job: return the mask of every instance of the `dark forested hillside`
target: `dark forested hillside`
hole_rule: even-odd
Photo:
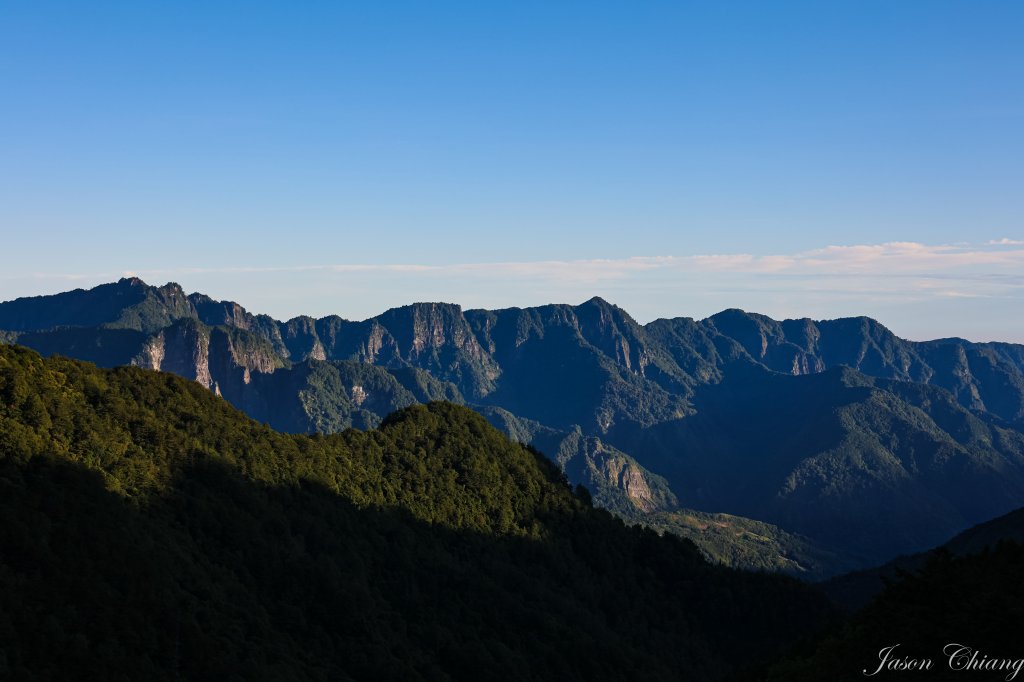
[[[955,556],[971,556],[992,549],[1004,541],[1024,544],[1024,507],[992,520],[972,527],[949,540],[937,548],[920,553],[901,556],[881,566],[842,575],[822,583],[821,587],[838,604],[852,612],[868,604],[887,584],[903,574],[920,571],[937,553]]]
[[[960,680],[967,676],[983,679],[1017,679],[1024,666],[1019,634],[1024,628],[1021,573],[1024,567],[1024,509],[1020,509],[973,527],[929,551],[902,557],[881,566],[840,576],[821,584],[822,589],[850,614],[844,621],[801,643],[771,664],[740,670],[728,677],[735,682],[784,682],[864,679],[899,680],[911,675],[924,679]]]
[[[806,644],[769,668],[736,676],[737,680],[768,682],[817,682],[821,680],[900,679],[954,680],[970,679],[1017,680],[1024,666],[1019,635],[1024,625],[1024,583],[1019,579],[1024,565],[1024,546],[1009,541],[976,554],[958,557],[946,552],[932,553],[922,567],[891,582],[874,601],[839,628],[812,644]]]
[[[0,672],[5,679],[520,679],[711,679],[775,653],[830,618],[831,608],[813,590],[789,578],[737,572],[708,564],[689,542],[627,526],[571,490],[556,467],[536,452],[510,441],[472,411],[446,403],[409,407],[390,416],[376,429],[325,436],[285,435],[251,420],[193,381],[131,367],[107,370],[7,345],[0,350]]]
[[[898,554],[924,550],[966,528],[1024,504],[1024,346],[949,339],[910,343],[869,318],[780,320],[732,309],[702,320],[675,317],[640,325],[623,310],[596,297],[579,305],[465,311],[455,304],[416,303],[356,323],[337,316],[279,321],[200,294],[186,295],[176,283],[154,288],[135,278],[90,289],[0,303],[0,339],[51,354],[68,355],[105,366],[132,365],[172,372],[201,384],[258,420],[282,431],[334,433],[350,427],[372,428],[394,409],[441,399],[471,406],[516,440],[530,444],[558,462],[572,483],[587,486],[596,503],[626,518],[695,539],[708,555],[736,565],[778,568],[811,578],[876,565]]]

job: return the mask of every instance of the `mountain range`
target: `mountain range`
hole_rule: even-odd
[[[738,566],[780,569],[815,579],[882,563],[897,555],[934,547],[964,529],[1024,505],[1024,346],[950,339],[911,343],[869,318],[779,320],[731,309],[700,321],[682,317],[639,324],[623,310],[596,297],[582,304],[467,311],[454,304],[417,302],[356,323],[336,316],[279,321],[200,294],[187,294],[173,282],[158,288],[130,277],[91,289],[0,303],[0,340],[109,367],[131,365],[173,373],[198,382],[256,419],[284,432],[325,434],[378,427],[389,413],[419,403],[445,401],[471,407],[515,440],[528,444],[557,462],[572,483],[585,485],[594,501],[629,520],[691,538],[712,558]]]

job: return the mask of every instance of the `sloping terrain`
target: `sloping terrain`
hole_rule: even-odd
[[[1024,422],[1024,346],[948,339],[926,342],[906,342],[870,318],[779,321],[733,309],[700,321],[678,317],[640,325],[621,309],[596,298],[582,304],[485,311],[438,303],[412,304],[357,323],[335,316],[278,321],[170,284],[156,288],[134,278],[88,290],[0,303],[0,338],[51,354],[63,354],[110,366],[130,364],[176,373],[204,385],[256,419],[284,431],[332,433],[349,427],[372,428],[394,409],[439,398],[474,408],[518,441],[529,443],[559,463],[573,483],[586,485],[597,504],[661,530],[671,527],[702,543],[708,555],[750,566],[774,565],[815,577],[878,564],[898,554],[924,549],[965,528],[1024,504],[1021,433]],[[712,539],[692,524],[665,520],[665,514],[698,512],[749,518],[765,530],[762,555],[746,533],[744,551],[722,551],[728,535]]]
[[[897,680],[912,676],[932,680],[952,681],[966,679],[1016,680],[1024,669],[1024,657],[1020,652],[1020,634],[1024,621],[1024,583],[1019,578],[1024,565],[1024,545],[1007,541],[979,554],[955,556],[945,551],[931,554],[921,568],[890,582],[870,604],[826,636],[805,643],[775,664],[730,677],[737,681],[784,682],[870,679]]]
[[[102,370],[78,361],[42,358],[30,350],[0,346],[0,630],[0,672],[8,679],[378,679],[382,680],[589,679],[709,680],[768,657],[821,625],[834,613],[824,598],[803,583],[780,576],[744,573],[711,565],[687,542],[626,525],[573,492],[549,460],[507,438],[470,410],[445,403],[406,407],[374,429],[322,436],[281,434],[248,418],[194,382],[137,368]]]
[[[834,601],[852,612],[866,605],[891,582],[908,573],[912,574],[921,570],[937,555],[968,556],[979,554],[992,549],[1004,541],[1024,545],[1024,507],[968,529],[957,535],[937,548],[910,555],[901,556],[881,566],[837,576],[820,585]]]

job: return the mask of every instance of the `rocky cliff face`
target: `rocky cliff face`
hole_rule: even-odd
[[[462,311],[458,305],[430,303],[406,306],[388,311],[375,319],[393,340],[400,361],[429,371],[439,378],[454,383],[464,394],[473,398],[479,398],[493,392],[500,370],[490,354],[481,347]]]
[[[593,488],[620,492],[636,510],[646,513],[674,510],[678,508],[678,501],[664,480],[641,467],[635,460],[593,438],[581,445],[586,469],[586,473],[579,478]]]
[[[296,361],[311,359],[318,360],[325,360],[327,356],[316,330],[316,322],[313,318],[306,316],[299,316],[281,325],[281,335],[288,352],[288,357]]]
[[[155,370],[170,372],[196,381],[207,388],[215,389],[215,383],[210,373],[209,362],[209,329],[196,322],[190,320],[177,323],[159,331],[147,340],[133,364]]]
[[[197,318],[205,324],[212,326],[226,326],[238,329],[249,330],[257,325],[256,317],[248,312],[240,305],[234,302],[226,301],[216,301],[206,295],[195,293],[190,295],[188,299],[195,311]]]
[[[281,358],[295,363],[310,360],[351,360],[393,368],[414,367],[428,370],[443,380],[452,381],[466,394],[481,397],[492,391],[500,370],[487,351],[481,348],[459,306],[444,304],[417,304],[388,311],[380,316],[363,322],[351,322],[336,316],[329,316],[318,320],[303,316],[281,323],[269,323],[228,302],[219,302],[194,294],[191,299],[204,323],[246,330],[267,340]]]
[[[156,370],[170,372],[194,380],[239,406],[246,403],[245,393],[254,373],[268,374],[284,366],[284,362],[265,339],[246,331],[222,327],[211,327],[193,320],[186,320],[174,324],[146,338],[131,364]]]

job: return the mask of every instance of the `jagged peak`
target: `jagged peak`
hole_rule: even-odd
[[[793,324],[809,324],[817,327],[833,325],[840,328],[846,328],[857,326],[869,331],[878,332],[898,338],[890,329],[876,319],[866,316],[854,316],[817,320],[808,317],[798,318],[786,318],[779,320],[763,314],[744,310],[739,308],[728,308],[706,318],[701,321],[715,323],[716,321],[742,318],[767,324],[771,326]]]
[[[351,321],[336,314],[330,314],[316,319],[317,323],[329,324],[333,324],[346,323]]]
[[[574,307],[573,310],[578,314],[587,310],[599,310],[602,316],[607,315],[612,321],[630,326],[634,325],[639,326],[626,310],[598,296],[595,296],[581,304]]]
[[[315,325],[316,319],[308,315],[297,315],[280,324],[287,328],[293,328],[299,326],[306,328],[311,328]]]
[[[758,343],[762,346],[759,352],[763,355],[766,338],[779,338],[784,336],[781,323],[767,316],[761,314],[748,312],[737,308],[730,308],[702,320],[703,324],[720,333],[734,338],[738,334],[745,338],[747,346],[754,341],[748,335],[753,334],[761,339]],[[748,346],[748,351],[752,349]]]
[[[157,291],[175,296],[180,296],[183,298],[187,298],[184,290],[179,283],[171,281],[159,287],[154,287]],[[142,286],[148,286],[143,281]],[[142,280],[138,281],[142,283]]]
[[[869,316],[860,316],[842,317],[829,320],[819,320],[814,323],[819,327],[825,327],[833,325],[841,329],[847,329],[853,327],[857,327],[870,334],[877,334],[890,337],[894,339],[903,340],[882,323]]]
[[[632,319],[626,310],[615,304],[610,302],[599,296],[595,296],[582,303],[573,307],[578,310],[590,307],[613,312],[618,315],[624,316],[630,319]]]
[[[944,337],[924,342],[936,345],[957,345],[970,344],[975,343],[961,337]],[[1002,344],[1005,345],[1017,345],[1015,344]],[[999,344],[1003,342],[995,342]]]
[[[687,316],[677,316],[673,317],[659,317],[644,325],[645,327],[651,325],[657,325],[669,323],[682,324],[695,324],[698,322],[695,318]]]
[[[150,295],[157,294],[168,296],[172,298],[179,297],[186,299],[191,300],[179,283],[173,281],[169,281],[162,285],[158,286],[149,284],[137,276],[131,276],[127,277],[123,277],[115,283],[100,285],[89,291],[96,291],[110,286],[116,290],[136,291],[134,292],[143,291]]]
[[[452,321],[456,324],[467,324],[461,305],[455,303],[441,302],[416,302],[410,304],[389,309],[377,316],[369,319],[373,321],[378,322],[387,326],[403,319],[429,319],[439,317],[446,320]]]
[[[456,311],[461,313],[462,309],[461,305],[456,303],[436,301],[420,301],[388,309],[385,313],[410,310],[415,311],[440,309]]]
[[[711,319],[717,317],[728,315],[741,315],[746,316],[750,314],[746,311],[740,308],[727,308],[704,319]]]
[[[193,293],[188,294],[188,299],[194,303],[220,303],[217,301],[208,295],[200,292],[193,292]]]
[[[727,308],[704,319],[702,322],[713,322],[724,320],[745,319],[759,322],[763,324],[778,324],[778,321],[766,315],[759,313],[747,311],[739,308]]]

